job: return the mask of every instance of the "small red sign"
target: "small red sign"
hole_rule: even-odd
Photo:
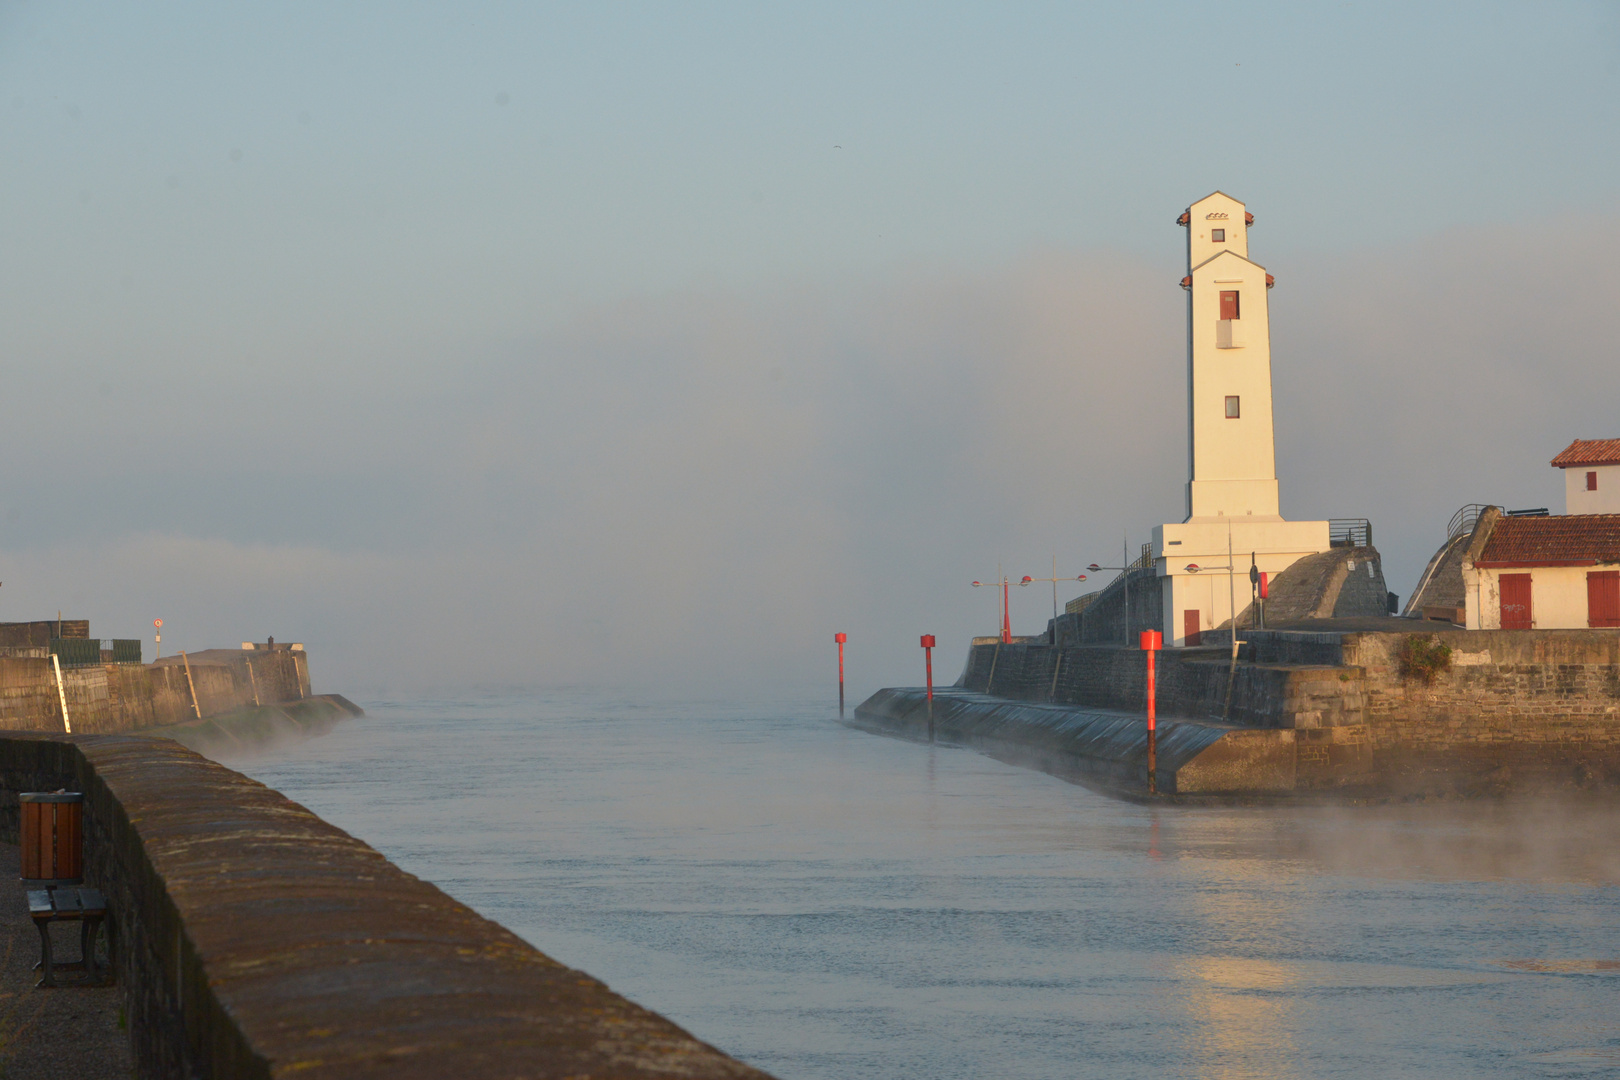
[[[921,647],[926,649],[935,647],[936,643],[936,639],[934,635],[921,635]]]
[[[154,620],[154,626],[160,629],[163,624],[163,620],[159,618]]]

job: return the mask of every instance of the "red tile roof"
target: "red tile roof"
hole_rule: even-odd
[[[1580,465],[1603,465],[1620,464],[1620,438],[1612,439],[1584,440],[1577,439],[1550,462],[1552,466],[1562,468]]]
[[[1620,563],[1620,514],[1529,517],[1503,517],[1497,522],[1474,565],[1482,567],[1501,566],[1589,565],[1599,563]]]

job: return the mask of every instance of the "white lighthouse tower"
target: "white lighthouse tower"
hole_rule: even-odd
[[[1188,294],[1188,470],[1186,521],[1157,527],[1153,534],[1153,553],[1159,575],[1164,578],[1164,638],[1178,646],[1197,643],[1200,634],[1229,620],[1249,603],[1251,558],[1259,570],[1274,575],[1302,557],[1330,549],[1327,521],[1288,522],[1281,518],[1274,443],[1268,299],[1273,277],[1248,257],[1247,234],[1253,220],[1242,203],[1218,191],[1193,204],[1178,220],[1188,231],[1188,274],[1182,283]]]

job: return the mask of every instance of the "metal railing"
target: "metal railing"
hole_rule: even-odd
[[[1372,531],[1369,519],[1329,519],[1331,547],[1372,547]]]
[[[63,668],[76,668],[100,666],[107,664],[142,664],[142,639],[134,639],[50,638],[47,655],[55,655]]]
[[[1478,519],[1491,504],[1483,504],[1471,503],[1463,506],[1456,512],[1448,525],[1447,536],[1448,541],[1466,533],[1471,533],[1477,523]]]

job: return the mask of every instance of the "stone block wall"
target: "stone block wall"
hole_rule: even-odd
[[[252,661],[207,659],[191,663],[191,683],[179,658],[167,658],[150,665],[113,665],[63,669],[60,696],[50,659],[0,657],[0,730],[64,731],[61,702],[65,695],[73,733],[118,733],[194,719],[192,684],[203,717],[218,715],[255,704],[255,691],[260,704],[299,700],[309,695],[307,656],[303,651],[265,651],[246,654]]]
[[[1232,683],[1230,708],[1226,704],[1229,664],[1221,648],[1170,650],[1158,654],[1158,703],[1160,715],[1193,718],[1225,717],[1236,724],[1304,730],[1361,727],[1374,748],[1431,751],[1462,747],[1515,744],[1565,744],[1620,749],[1620,634],[1613,631],[1429,631],[1430,624],[1414,624],[1414,635],[1448,643],[1452,650],[1451,666],[1428,682],[1401,673],[1398,652],[1409,634],[1252,632]],[[1137,711],[1145,708],[1145,655],[1139,650],[1102,647],[1054,648],[1037,644],[975,645],[959,686],[1011,699]]]
[[[1065,613],[1049,624],[1047,639],[1063,646],[1123,643],[1127,625],[1126,585],[1123,578],[1117,578],[1078,613]],[[1133,637],[1142,630],[1151,629],[1163,631],[1163,581],[1152,567],[1129,571],[1129,630]]]
[[[1230,722],[1258,727],[1309,728],[1360,723],[1361,693],[1360,672],[1334,667],[1303,667],[1242,663],[1231,681],[1231,702],[1228,708],[1229,657],[1220,648],[1161,651],[1157,663],[1157,710],[1162,716],[1201,719],[1226,717]],[[1036,644],[975,644],[959,687],[1010,699],[1139,712],[1146,708],[1146,658],[1141,650],[1104,647],[1055,648]]]
[[[1345,662],[1364,672],[1364,719],[1375,746],[1427,750],[1514,744],[1566,744],[1620,750],[1620,633],[1611,630],[1505,631],[1464,631],[1415,632],[1420,637],[1444,642],[1452,648],[1450,668],[1429,682],[1400,676],[1398,651],[1408,634],[1344,634],[1341,646]]]
[[[767,1078],[704,1044],[663,1018],[626,1001],[586,974],[560,964],[283,796],[167,740],[124,735],[0,737],[0,833],[17,839],[18,791],[68,789],[85,794],[85,878],[108,897],[115,974],[123,990],[138,1072],[152,1077],[350,1080],[501,1076]]]

